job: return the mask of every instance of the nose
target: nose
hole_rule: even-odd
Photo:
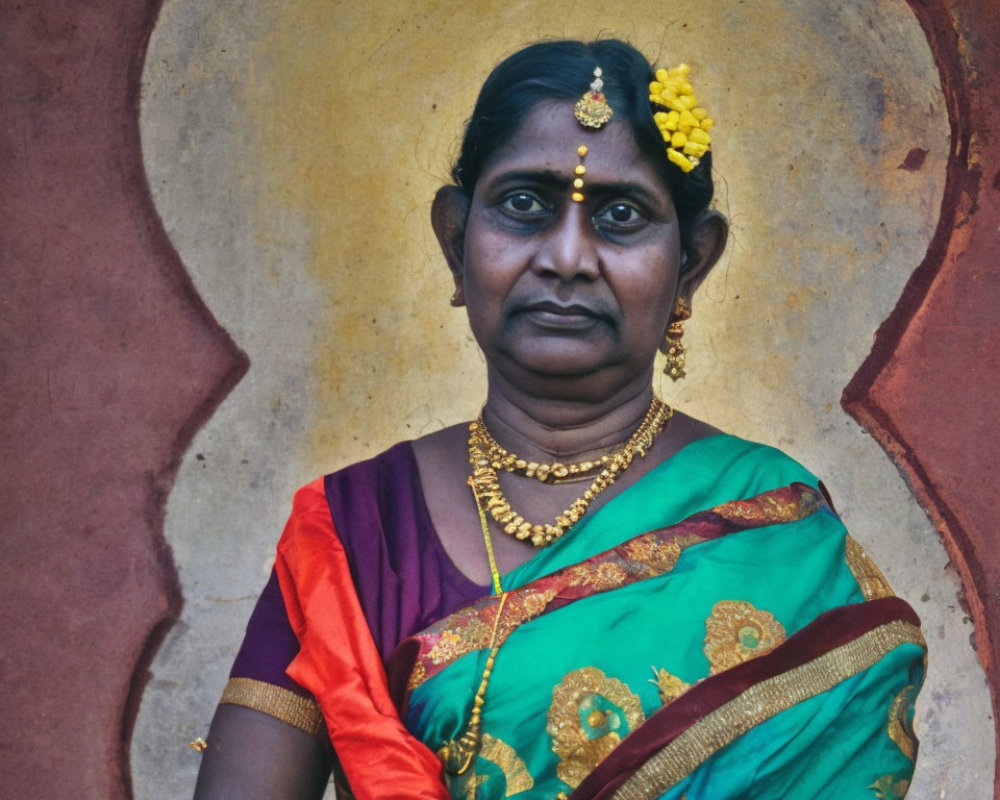
[[[567,205],[557,220],[544,231],[538,234],[540,241],[533,262],[533,268],[537,273],[554,275],[563,281],[569,282],[577,278],[593,280],[598,276],[600,267],[595,228],[590,218],[588,210],[584,204],[574,202]]]

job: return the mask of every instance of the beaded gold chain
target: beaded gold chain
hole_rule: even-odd
[[[493,624],[489,648],[479,686],[474,696],[469,722],[461,736],[446,743],[438,752],[449,774],[462,775],[467,771],[474,761],[479,749],[482,712],[485,702],[485,695],[492,673],[495,660],[500,648],[497,640],[501,618],[508,594],[503,591],[493,549],[487,521],[473,481],[470,476],[469,485],[472,490],[479,516],[491,573],[494,595],[499,597],[495,619]]]
[[[638,428],[619,450],[602,458],[596,462],[583,462],[573,465],[566,465],[559,462],[549,465],[536,465],[519,458],[500,447],[489,433],[481,416],[470,425],[468,445],[470,462],[473,468],[472,484],[478,500],[484,501],[488,512],[506,533],[522,540],[529,540],[536,547],[548,546],[562,536],[585,514],[591,502],[602,492],[630,465],[637,454],[642,458],[673,414],[673,409],[654,396],[647,414]],[[497,470],[504,469],[529,475],[529,464],[532,468],[530,476],[544,482],[557,469],[572,475],[572,467],[576,467],[576,473],[591,471],[599,464],[602,468],[588,488],[550,524],[530,523],[512,509],[499,484]]]
[[[476,505],[490,568],[494,596],[499,597],[487,654],[479,685],[474,696],[469,721],[461,735],[445,743],[438,752],[449,775],[464,775],[475,761],[480,746],[483,708],[495,661],[501,646],[497,639],[508,592],[503,590],[484,508],[501,524],[507,513],[514,514],[504,530],[522,539],[531,534],[533,545],[544,546],[558,538],[582,516],[593,497],[612,483],[618,475],[628,467],[637,454],[642,458],[674,411],[655,396],[641,425],[619,451],[602,457],[598,462],[580,462],[584,464],[594,463],[605,466],[587,492],[549,526],[532,525],[511,510],[500,489],[496,471],[503,465],[493,463],[486,455],[487,451],[502,451],[504,460],[509,458],[517,470],[527,474],[527,465],[516,466],[521,460],[506,451],[492,438],[481,417],[470,425],[469,453],[475,472],[468,480]],[[572,465],[562,465],[557,462],[550,466],[549,473],[558,465],[569,470]],[[528,534],[520,535],[524,525],[528,525]],[[544,482],[546,477],[531,475]],[[535,536],[543,537],[540,545]]]
[[[475,436],[483,446],[487,456],[496,469],[502,469],[506,472],[536,479],[541,482],[555,484],[585,479],[596,470],[609,464],[612,459],[612,454],[604,454],[597,460],[568,463],[557,461],[546,463],[525,460],[508,451],[495,441],[480,416],[470,426],[470,438]]]

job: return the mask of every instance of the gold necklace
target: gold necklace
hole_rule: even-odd
[[[500,646],[497,641],[501,618],[508,594],[502,590],[499,571],[496,562],[485,514],[471,477],[468,482],[474,496],[479,515],[490,568],[494,596],[500,596],[492,629],[489,650],[479,686],[474,697],[469,722],[461,736],[446,742],[438,752],[448,773],[454,775],[462,775],[467,771],[474,761],[479,749],[482,710],[485,704],[485,695]]]
[[[471,424],[474,428],[469,435],[477,437],[484,447],[486,454],[494,468],[536,479],[543,483],[560,483],[586,479],[591,472],[610,463],[613,455],[605,454],[595,461],[584,461],[566,464],[557,460],[547,464],[524,460],[504,448],[492,437],[481,416]]]
[[[499,484],[497,470],[503,468],[503,463],[491,457],[491,442],[500,448],[488,432],[481,416],[470,425],[468,445],[470,462],[473,468],[472,485],[477,498],[485,501],[486,509],[506,533],[522,540],[530,540],[535,547],[548,546],[566,533],[586,512],[591,502],[602,492],[630,465],[637,454],[642,458],[673,414],[673,409],[654,396],[649,409],[641,424],[621,449],[607,456],[608,460],[586,490],[569,507],[556,517],[553,523],[543,524],[527,522],[522,516],[512,509]],[[522,460],[513,455],[515,465]]]

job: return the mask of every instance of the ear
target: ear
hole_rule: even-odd
[[[725,249],[728,238],[729,228],[727,217],[716,211],[710,210],[702,213],[695,219],[689,245],[684,254],[684,262],[678,284],[678,297],[683,298],[690,306],[693,293],[718,261]]]
[[[469,200],[461,190],[454,186],[443,186],[436,192],[431,211],[431,222],[440,246],[453,277],[455,288],[452,305],[457,306],[464,306],[464,245],[465,227],[469,206]]]

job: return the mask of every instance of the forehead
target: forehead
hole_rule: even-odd
[[[669,193],[659,174],[659,166],[641,151],[628,124],[614,118],[600,130],[584,128],[575,120],[572,101],[546,101],[531,110],[513,136],[488,159],[479,180],[489,180],[510,172],[549,172],[570,175],[580,160],[576,150],[581,143],[589,148],[583,161],[586,167],[588,182],[640,182],[665,193]]]

